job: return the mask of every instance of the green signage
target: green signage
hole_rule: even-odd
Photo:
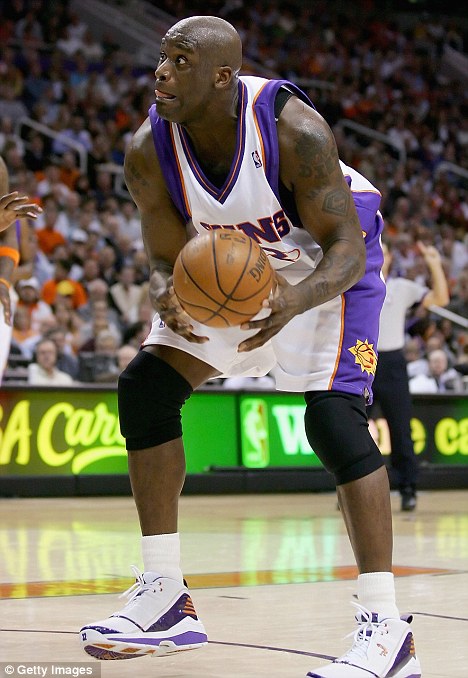
[[[65,389],[61,390],[11,388],[0,389],[0,476],[30,476],[94,474],[127,474],[127,455],[119,427],[116,392],[112,390]],[[320,462],[308,443],[304,427],[305,404],[302,395],[277,392],[232,392],[207,389],[193,394],[183,411],[183,425],[188,474],[206,473],[213,467],[277,468],[282,467],[321,467]],[[435,464],[468,464],[468,399],[463,395],[447,397],[437,396],[421,396],[414,399],[412,434],[416,452],[425,461]],[[390,453],[390,436],[385,419],[377,419],[370,428],[384,456]]]
[[[322,466],[307,441],[304,425],[305,404],[302,395],[279,393],[240,394],[241,431],[240,435],[242,464],[248,468]],[[426,396],[414,399],[414,416],[411,423],[415,452],[430,463],[449,464],[468,464],[468,398],[460,396],[430,398]],[[386,420],[381,418],[371,423],[370,429],[382,453],[387,456],[391,453],[389,432]]]
[[[240,396],[241,431],[241,448],[242,464],[249,468],[255,468],[291,466],[322,466],[320,462],[308,443],[305,432],[304,423],[304,416],[305,406],[303,396],[297,395],[276,393],[272,394],[263,393],[259,396],[247,395]]]
[[[127,473],[127,456],[124,440],[120,433],[115,391],[69,390],[23,390],[0,391],[0,475],[45,475],[110,474]],[[183,422],[188,473],[204,473],[211,465],[238,466],[238,446],[236,420],[236,396],[231,394],[199,393],[189,401],[184,409]]]

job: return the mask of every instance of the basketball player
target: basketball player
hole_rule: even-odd
[[[0,384],[7,361],[10,347],[12,327],[12,301],[15,292],[11,289],[13,272],[19,261],[18,240],[17,232],[19,227],[19,220],[24,217],[36,218],[41,211],[39,206],[28,203],[29,199],[25,196],[19,196],[17,192],[9,193],[9,185],[7,167],[0,156],[0,303],[1,307],[0,312]],[[12,224],[17,223],[16,227]]]
[[[176,23],[163,37],[156,75],[156,103],[133,138],[125,160],[126,181],[140,212],[144,241],[151,265],[150,296],[156,311],[150,336],[119,379],[119,413],[129,455],[130,476],[141,527],[144,570],[129,593],[129,604],[109,618],[84,626],[80,633],[84,650],[100,659],[122,659],[146,654],[155,655],[202,646],[208,638],[197,616],[181,573],[179,537],[177,530],[178,499],[184,481],[185,465],[180,418],[181,405],[205,380],[221,375],[265,375],[274,367],[277,389],[305,393],[305,426],[311,446],[336,479],[340,504],[359,569],[357,628],[352,649],[336,662],[308,674],[317,678],[420,677],[409,624],[399,616],[391,570],[392,532],[388,478],[380,453],[368,431],[365,406],[371,397],[380,309],[386,292],[380,273],[383,257],[379,238],[383,225],[378,209],[381,194],[354,170],[340,163],[332,132],[304,94],[289,82],[238,76],[242,63],[241,39],[230,23],[216,17],[192,17]],[[260,242],[277,273],[276,295],[266,303],[272,313],[235,328],[216,330],[193,323],[177,303],[171,283],[172,266],[189,236],[217,228],[239,229]]]

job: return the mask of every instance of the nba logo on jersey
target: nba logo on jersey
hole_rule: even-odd
[[[257,150],[256,149],[253,153],[252,151],[252,158],[256,168],[258,168],[262,167],[262,162],[260,158],[259,154]]]

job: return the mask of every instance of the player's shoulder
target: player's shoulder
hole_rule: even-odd
[[[154,172],[159,166],[157,155],[155,151],[150,120],[148,117],[135,132],[130,140],[125,156],[125,173],[128,174],[131,169],[136,167]]]
[[[130,140],[127,151],[127,154],[131,154],[135,155],[139,153],[143,153],[152,142],[152,133],[150,120],[148,116],[134,133]]]

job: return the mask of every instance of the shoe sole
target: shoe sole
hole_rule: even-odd
[[[202,633],[190,632],[190,634],[183,634],[193,636],[192,641],[198,641],[196,642],[185,643],[183,637],[175,638],[175,640],[165,639],[153,639],[151,644],[147,641],[150,639],[141,639],[142,642],[132,642],[131,638],[125,639],[125,641],[107,637],[91,629],[86,629],[86,639],[82,641],[82,646],[85,652],[96,659],[103,660],[123,660],[136,658],[145,656],[156,657],[160,657],[179,652],[201,648],[208,643],[206,636]],[[178,643],[177,640],[182,641]]]

